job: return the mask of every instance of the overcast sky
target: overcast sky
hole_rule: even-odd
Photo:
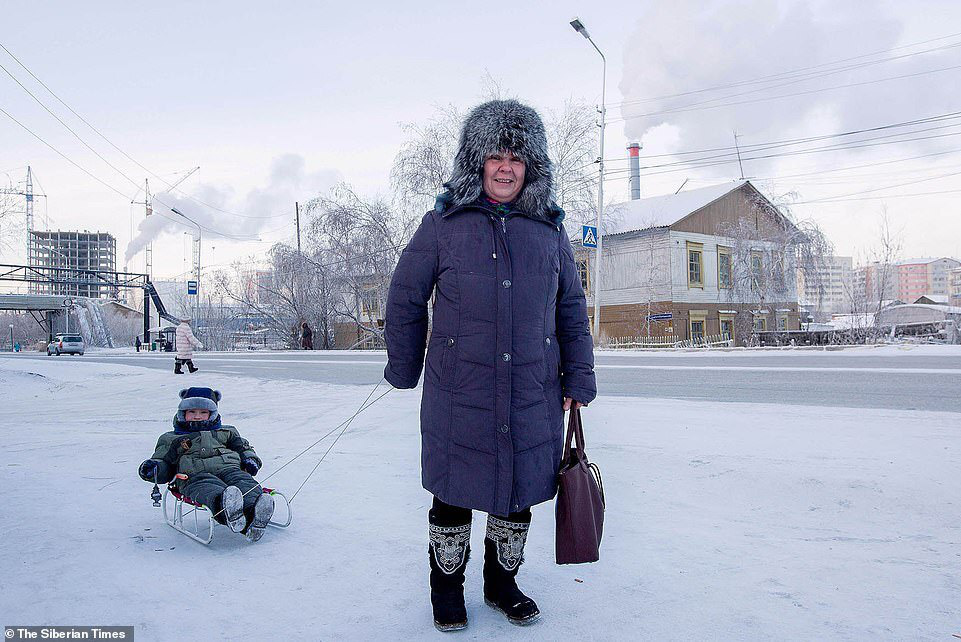
[[[214,265],[266,251],[271,242],[292,236],[293,206],[343,180],[367,195],[387,192],[390,164],[404,136],[400,123],[423,121],[446,102],[465,110],[481,98],[487,73],[513,94],[540,108],[559,108],[568,97],[596,102],[600,95],[600,57],[567,23],[578,14],[608,58],[608,192],[618,199],[628,196],[623,149],[629,139],[644,142],[645,167],[716,156],[728,163],[703,167],[671,165],[646,169],[641,188],[646,196],[673,192],[688,178],[688,189],[738,178],[741,169],[727,151],[684,153],[732,146],[737,131],[746,174],[772,197],[795,192],[794,215],[819,221],[843,255],[865,256],[874,239],[882,206],[904,237],[904,256],[961,255],[960,187],[961,118],[770,149],[767,143],[871,128],[961,111],[961,3],[949,1],[881,2],[812,2],[649,0],[643,2],[395,3],[286,2],[274,8],[251,2],[82,3],[6,1],[0,9],[0,42],[73,108],[140,164],[167,179],[201,166],[183,185],[188,192],[233,214],[206,212],[208,226],[259,242],[204,237],[205,264]],[[147,173],[101,140],[46,93],[1,49],[0,62],[127,177],[92,154],[0,69],[0,107],[122,195],[96,182],[0,113],[0,180],[21,181],[29,163],[49,199],[36,201],[37,225],[63,229],[105,230],[117,235],[120,268],[133,230],[143,222],[143,207],[129,205]],[[189,268],[185,232],[191,228],[158,220],[155,277],[180,275]],[[869,137],[876,139],[854,149],[809,151]],[[134,244],[129,269],[143,270],[143,252]],[[2,259],[23,259],[16,248],[4,251]],[[186,200],[179,208],[189,215],[196,204]]]

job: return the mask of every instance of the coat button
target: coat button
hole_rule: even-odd
[[[500,426],[500,432],[505,434],[509,432],[509,426],[505,424]]]
[[[502,285],[504,288],[508,288],[511,287],[511,281],[506,279],[502,281]]]
[[[512,356],[508,353],[503,353],[502,355],[502,359],[506,362],[510,361],[511,357]]]
[[[452,346],[455,342],[455,339],[453,338],[448,338],[448,342],[447,340],[448,345]]]
[[[551,340],[550,337],[547,337],[545,340],[547,345],[549,345],[551,344]]]

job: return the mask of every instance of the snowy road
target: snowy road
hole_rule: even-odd
[[[545,617],[530,629],[514,628],[482,603],[479,555],[469,565],[467,595],[471,624],[461,638],[502,640],[587,639],[602,640],[840,640],[949,639],[961,630],[961,506],[957,493],[957,472],[961,466],[961,423],[957,413],[655,399],[605,395],[585,411],[589,455],[602,467],[609,506],[600,563],[565,568],[552,564],[553,502],[537,506],[520,583],[537,599]],[[431,627],[427,585],[426,515],[430,497],[419,485],[418,391],[394,391],[358,417],[294,502],[294,523],[288,531],[272,530],[255,546],[218,526],[212,546],[203,548],[164,525],[135,469],[169,425],[184,378],[114,360],[0,358],[0,502],[0,624],[134,624],[139,641],[247,639],[324,640],[445,639]],[[216,372],[212,363],[190,382],[222,389],[221,412],[254,444],[265,463],[262,480],[355,410],[371,387],[269,380]],[[331,442],[329,438],[268,482],[288,491],[299,485]],[[270,377],[276,356],[262,355],[259,374]],[[482,516],[475,516],[473,544],[478,551],[483,537]],[[377,364],[353,364],[335,372],[358,373]],[[778,358],[757,356],[753,366],[778,365]],[[665,358],[668,365],[682,365],[684,357]]]
[[[615,353],[597,352],[598,390],[604,395],[735,402],[763,402],[784,404],[841,407],[931,410],[961,412],[961,353],[955,346],[908,348],[864,348],[834,352],[811,351]],[[381,375],[386,358],[383,352],[333,352],[197,353],[196,363],[206,371],[227,374],[339,384],[373,384]],[[172,354],[104,354],[88,353],[78,360],[129,365],[172,371]],[[47,359],[41,355],[24,354],[16,358]]]

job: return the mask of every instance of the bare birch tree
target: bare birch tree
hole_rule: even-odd
[[[781,207],[755,193],[751,200],[751,215],[720,224],[716,233],[729,239],[730,253],[729,287],[723,289],[739,313],[735,319],[735,331],[738,336],[745,336],[754,332],[754,316],[759,315],[768,318],[769,312],[764,312],[765,306],[796,301],[798,276],[817,291],[823,291],[826,261],[833,251],[825,235],[812,220],[795,220],[789,210],[790,194]]]

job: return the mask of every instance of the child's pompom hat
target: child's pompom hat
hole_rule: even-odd
[[[190,387],[180,391],[181,400],[178,406],[177,419],[182,422],[186,421],[185,416],[185,411],[192,409],[204,409],[210,411],[210,421],[215,421],[219,414],[217,403],[223,398],[220,392],[207,387]]]

